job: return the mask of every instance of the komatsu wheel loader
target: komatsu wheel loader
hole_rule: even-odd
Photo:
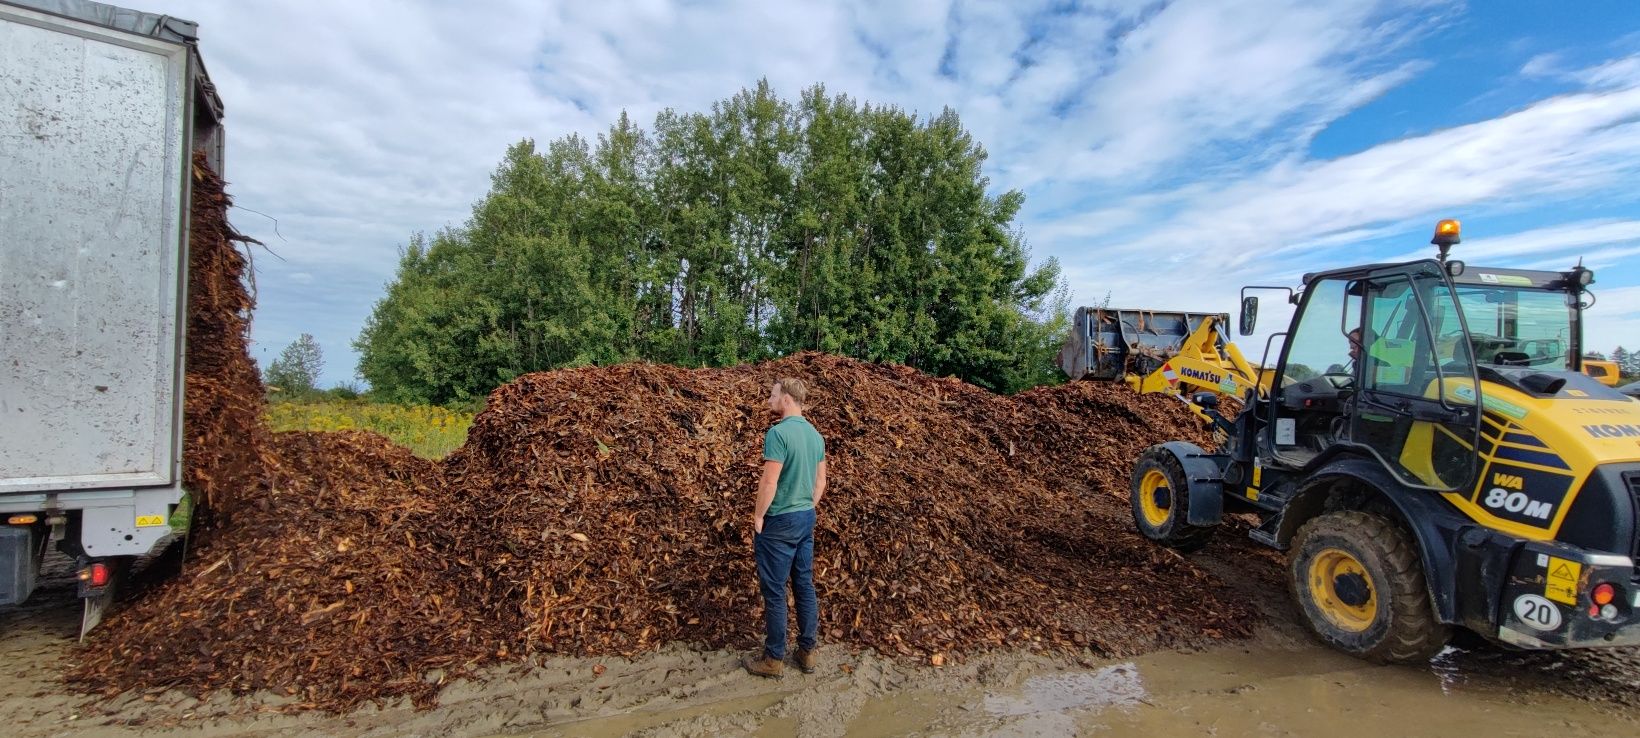
[[[1268,386],[1271,377],[1248,363],[1238,348],[1225,337],[1229,314],[1081,307],[1075,313],[1071,330],[1059,356],[1059,365],[1069,378],[1124,382],[1139,393],[1168,393],[1194,405],[1199,414],[1206,411],[1193,400],[1202,391],[1237,397],[1256,386]]]
[[[1562,272],[1476,267],[1447,257],[1459,238],[1458,221],[1441,221],[1434,236],[1438,257],[1405,263],[1370,264],[1305,275],[1301,289],[1287,293],[1297,310],[1285,332],[1269,385],[1245,390],[1245,409],[1232,420],[1214,409],[1217,389],[1194,396],[1224,439],[1215,452],[1179,440],[1151,447],[1136,460],[1131,479],[1132,507],[1138,530],[1155,541],[1183,550],[1203,546],[1227,511],[1255,512],[1254,540],[1288,551],[1287,582],[1310,628],[1328,645],[1369,660],[1388,662],[1426,660],[1445,645],[1457,627],[1515,647],[1545,649],[1640,644],[1640,405],[1580,372],[1582,320],[1594,274],[1581,266]],[[1258,302],[1245,288],[1238,330],[1245,337],[1255,331]]]
[[[1614,387],[1622,384],[1620,368],[1616,362],[1608,360],[1585,356],[1582,362],[1582,371],[1603,384]]]

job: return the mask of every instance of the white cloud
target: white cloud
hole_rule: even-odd
[[[1640,83],[1640,56],[1630,56],[1630,57],[1614,60],[1575,75],[1576,78],[1593,87],[1605,87],[1632,86]]]
[[[1608,352],[1619,345],[1632,351],[1640,348],[1640,286],[1599,289],[1597,284],[1595,305],[1586,313],[1584,342],[1587,349]]]
[[[1576,73],[1548,54],[1527,62],[1521,75],[1576,74],[1585,91],[1547,100],[1507,115],[1319,161],[1306,154],[1314,134],[1436,63],[1410,54],[1411,42],[1438,30],[1463,6],[1455,0],[1249,0],[1238,2],[1122,0],[1092,7],[1059,3],[753,1],[560,3],[317,2],[223,3],[200,0],[150,0],[145,8],[201,22],[202,50],[228,109],[228,180],[239,203],[279,219],[280,239],[262,217],[236,213],[235,223],[274,248],[285,261],[262,257],[256,335],[269,355],[304,331],[316,335],[329,356],[326,381],[347,379],[355,359],[348,348],[397,263],[398,249],[412,234],[463,222],[506,146],[520,139],[598,134],[624,109],[645,126],[661,109],[700,110],[765,76],[787,97],[818,81],[834,92],[931,114],[952,106],[993,155],[986,169],[998,188],[1024,187],[1029,197],[1022,225],[1038,256],[1059,256],[1077,297],[1192,309],[1228,310],[1240,282],[1293,279],[1306,268],[1365,257],[1355,245],[1474,208],[1505,209],[1533,197],[1547,201],[1631,183],[1640,154],[1640,58],[1619,59]],[[1517,241],[1474,239],[1473,248],[1525,248]],[[1624,240],[1571,244],[1615,253]]]
[[[1640,286],[1604,290],[1597,293],[1597,303],[1596,308],[1609,315],[1616,317],[1640,317]],[[1633,338],[1640,339],[1640,335]]]
[[[1192,197],[1181,216],[1153,219],[1167,224],[1101,252],[1102,261],[1116,253],[1136,262],[1147,260],[1158,243],[1190,248],[1190,262],[1217,273],[1268,273],[1272,269],[1260,260],[1286,245],[1354,230],[1423,219],[1432,224],[1437,218],[1481,204],[1538,196],[1552,198],[1609,187],[1640,171],[1640,91],[1639,87],[1610,92],[1569,95],[1544,101],[1511,115],[1374,147],[1357,154],[1328,161],[1285,163],[1254,177],[1234,181]],[[1336,256],[1318,248],[1306,262],[1336,262]]]
[[[1520,73],[1524,76],[1531,78],[1545,78],[1558,76],[1563,73],[1560,53],[1541,53],[1531,58],[1522,66]]]
[[[1417,64],[1404,64],[1384,73],[1372,73],[1372,64],[1415,36],[1405,25],[1378,18],[1386,5],[1370,3],[1282,2],[1253,4],[1180,2],[1168,6],[1120,40],[1110,62],[1114,69],[1085,88],[1084,113],[1059,125],[1063,145],[1046,147],[1035,157],[1040,173],[1023,181],[1045,178],[1118,180],[1149,176],[1160,166],[1181,160],[1202,149],[1248,141],[1288,123],[1325,121],[1372,98],[1417,69]]]
[[[1470,262],[1505,265],[1514,257],[1535,256],[1573,251],[1589,247],[1634,242],[1640,243],[1640,220],[1617,220],[1602,219],[1576,222],[1530,230],[1504,236],[1466,240],[1453,250],[1456,255]],[[1411,259],[1428,254],[1426,249],[1401,255],[1396,259]]]
[[[1579,264],[1599,274],[1608,269],[1620,266],[1626,258],[1640,253],[1640,247],[1629,247],[1627,248],[1609,248],[1588,252],[1578,252],[1574,258],[1556,257],[1516,264],[1504,263],[1503,266],[1516,266],[1527,269],[1554,270],[1564,270],[1575,264]]]

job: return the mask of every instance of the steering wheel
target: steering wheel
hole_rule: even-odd
[[[1486,363],[1493,363],[1495,354],[1501,350],[1515,346],[1518,342],[1514,340],[1489,334],[1470,332],[1468,345],[1475,361]],[[1461,328],[1443,334],[1437,344],[1444,345],[1448,343],[1455,347],[1464,334]]]
[[[1470,337],[1470,345],[1478,347],[1483,346],[1490,349],[1496,349],[1516,346],[1520,341],[1489,334],[1471,332]],[[1442,340],[1453,339],[1461,337],[1463,333],[1461,329],[1450,332],[1442,337]]]
[[[1531,339],[1518,342],[1518,347],[1521,352],[1535,358],[1543,358],[1552,357],[1562,353],[1561,342],[1557,339],[1547,338],[1545,339]]]

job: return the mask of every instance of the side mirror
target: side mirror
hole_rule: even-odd
[[[1246,296],[1242,300],[1239,318],[1239,333],[1243,336],[1253,335],[1256,324],[1258,308],[1258,296]]]
[[[1195,404],[1204,408],[1214,409],[1219,406],[1219,396],[1211,392],[1198,392],[1193,395],[1192,400]]]

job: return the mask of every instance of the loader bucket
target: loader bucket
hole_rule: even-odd
[[[1216,318],[1220,327],[1228,324],[1228,314],[1128,309],[1081,307],[1076,312],[1071,330],[1059,356],[1059,366],[1072,379],[1123,380],[1128,373],[1148,375],[1178,353],[1185,339],[1206,320]],[[1222,333],[1218,340],[1223,345]]]

